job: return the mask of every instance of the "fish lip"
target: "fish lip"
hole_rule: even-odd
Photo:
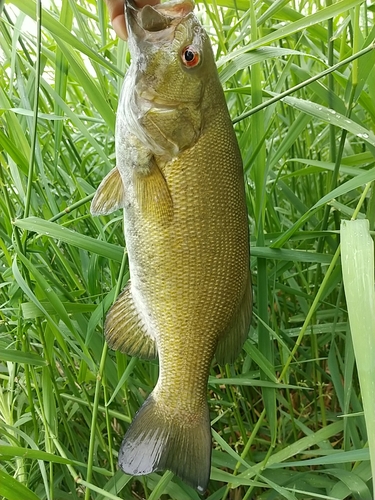
[[[138,94],[138,97],[145,106],[151,109],[159,111],[169,111],[180,107],[183,103],[160,98],[157,94],[149,92],[150,91],[145,91]]]
[[[141,8],[137,6],[134,0],[125,0],[125,10],[128,8],[136,12],[142,11],[146,6],[151,7],[156,11],[160,11],[166,15],[170,15],[173,17],[185,17],[186,15],[194,10],[195,4],[193,0],[172,0],[154,5],[152,6],[147,4]]]
[[[158,4],[153,7],[155,10],[169,16],[176,18],[182,18],[194,10],[195,4],[193,0],[170,0],[170,1]]]
[[[151,109],[162,111],[167,111],[183,107],[188,103],[192,107],[192,103],[190,99],[185,101],[182,99],[177,100],[179,101],[174,101],[169,98],[163,98],[158,94],[150,89],[141,89],[143,90],[136,91],[138,99]]]

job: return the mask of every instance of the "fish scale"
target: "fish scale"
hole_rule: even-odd
[[[192,2],[172,2],[139,10],[131,1],[125,4],[132,64],[126,76],[117,114],[116,135],[117,168],[103,180],[92,203],[91,213],[101,215],[123,206],[125,237],[129,260],[130,281],[107,315],[104,333],[111,348],[144,358],[159,357],[159,377],[155,388],[136,415],[125,436],[119,452],[119,466],[128,474],[139,475],[168,468],[201,493],[206,489],[210,474],[211,442],[210,422],[207,401],[207,381],[213,356],[221,363],[234,361],[246,339],[250,323],[252,302],[249,257],[248,223],[241,157],[221,86],[208,37],[192,12]],[[184,59],[187,49],[190,60]]]

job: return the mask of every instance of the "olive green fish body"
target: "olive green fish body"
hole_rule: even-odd
[[[136,475],[169,468],[201,492],[206,488],[210,469],[211,441],[206,391],[210,364],[215,353],[219,362],[234,361],[247,335],[251,314],[248,226],[241,157],[221,87],[208,37],[191,11],[193,5],[187,1],[183,3],[171,2],[154,8],[149,7],[138,10],[128,4],[126,8],[132,63],[125,80],[118,111],[116,134],[117,169],[104,179],[93,202],[92,213],[107,213],[119,207],[124,207],[124,225],[131,280],[108,314],[105,327],[107,340],[112,347],[134,355],[150,358],[158,354],[160,370],[156,387],[136,416],[125,437],[119,453],[119,465],[125,472]]]

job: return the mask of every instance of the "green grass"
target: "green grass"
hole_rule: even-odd
[[[248,339],[235,366],[212,366],[208,392],[214,439],[211,481],[205,498],[212,500],[341,499],[370,500],[374,497],[369,447],[375,440],[367,431],[355,355],[348,319],[340,257],[340,223],[353,217],[368,220],[370,231],[375,231],[375,51],[374,4],[364,0],[318,1],[221,1],[199,3],[196,10],[212,38],[219,71],[244,160],[251,237],[255,308]],[[32,0],[16,0],[3,6],[0,24],[0,494],[9,500],[32,499],[199,499],[198,494],[168,472],[134,479],[116,470],[117,453],[124,431],[158,378],[157,362],[143,362],[106,349],[102,332],[105,313],[128,278],[121,212],[97,219],[90,216],[89,205],[95,189],[114,164],[114,125],[119,89],[130,60],[125,43],[115,39],[101,2],[68,0],[41,4]]]

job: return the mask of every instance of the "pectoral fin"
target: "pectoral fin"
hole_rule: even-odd
[[[171,195],[166,181],[154,158],[151,158],[147,171],[138,171],[134,173],[134,181],[136,189],[136,195],[140,209],[143,215],[147,217],[152,217],[163,221],[171,219],[173,215],[173,204]]]
[[[111,213],[118,209],[123,207],[124,199],[124,192],[123,183],[118,169],[115,167],[101,182],[92,201],[90,210],[92,215],[106,215]]]
[[[252,307],[252,297],[251,276],[249,271],[249,273],[245,290],[242,300],[227,329],[219,340],[215,356],[219,364],[231,363],[235,361],[240,352],[241,348],[247,337],[251,321]]]
[[[107,315],[104,329],[107,342],[110,347],[115,350],[119,350],[132,356],[148,359],[154,359],[157,355],[157,346],[152,334],[147,328],[142,319],[134,303],[129,283],[119,296]]]

